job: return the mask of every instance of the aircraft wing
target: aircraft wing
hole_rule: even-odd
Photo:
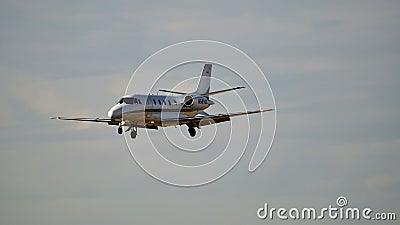
[[[265,110],[258,110],[243,112],[234,113],[220,114],[213,115],[203,114],[199,114],[193,117],[168,118],[164,118],[161,123],[171,123],[175,122],[175,123],[180,125],[187,124],[191,124],[197,127],[206,125],[228,121],[230,121],[231,116],[232,117],[250,114],[260,113],[263,112],[272,111],[275,109],[269,109]]]
[[[71,120],[75,121],[92,122],[102,122],[107,123],[114,122],[111,119],[107,118],[75,118],[59,117],[52,117],[49,119],[64,120]]]

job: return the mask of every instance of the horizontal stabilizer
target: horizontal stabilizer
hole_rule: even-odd
[[[164,92],[176,94],[183,94],[181,95],[186,94],[188,93],[181,92],[173,91],[162,89],[161,89],[158,91]]]
[[[212,92],[208,93],[208,96],[222,93],[235,90],[242,89],[246,87],[233,87],[235,88],[226,89]]]

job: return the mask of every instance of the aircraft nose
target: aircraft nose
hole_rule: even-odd
[[[108,117],[112,119],[114,119],[121,118],[122,116],[122,108],[120,107],[115,107],[111,108],[108,112]]]

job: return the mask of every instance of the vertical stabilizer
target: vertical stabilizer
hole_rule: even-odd
[[[199,81],[196,93],[202,95],[206,95],[206,97],[209,93],[210,88],[211,74],[212,64],[205,64]]]

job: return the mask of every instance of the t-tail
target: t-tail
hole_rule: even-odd
[[[210,88],[211,76],[212,64],[205,64],[199,81],[196,92],[195,93],[200,95],[207,96],[209,95]]]
[[[211,74],[212,68],[212,64],[205,64],[198,84],[197,89],[195,92],[189,93],[176,91],[172,91],[163,89],[161,89],[158,91],[176,94],[196,94],[204,96],[208,98],[209,96],[226,92],[241,89],[245,87],[236,87],[210,92]]]

